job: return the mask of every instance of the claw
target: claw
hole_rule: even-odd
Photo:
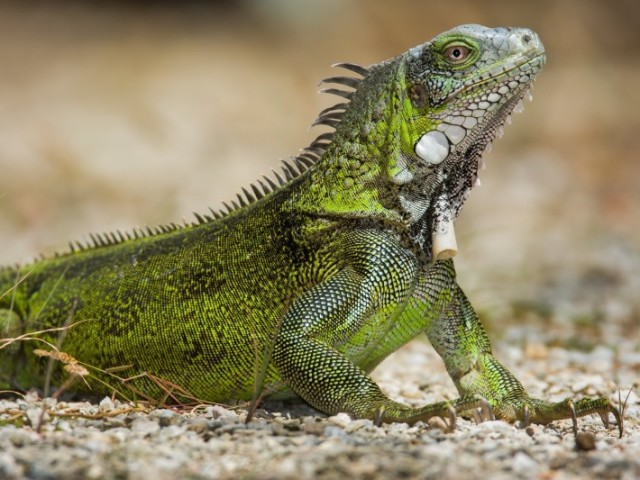
[[[473,410],[473,415],[475,423],[478,424],[482,423],[484,420],[481,407]]]
[[[524,409],[523,428],[525,428],[529,426],[530,424],[530,415],[529,406],[525,404]]]
[[[453,406],[449,406],[448,408],[449,416],[449,432],[452,432],[456,430],[456,421],[457,417],[456,410]]]
[[[610,425],[609,416],[608,412],[604,413],[605,412],[599,412],[599,415],[602,421],[604,426],[608,429]]]
[[[382,405],[381,407],[377,409],[373,422],[375,426],[381,426],[383,421],[384,413],[384,408]]]
[[[623,422],[623,418],[618,408],[611,402],[609,402],[609,410],[613,415],[615,418],[618,425],[619,434],[619,438],[622,438],[624,427]],[[607,414],[607,422],[608,420],[608,412]]]
[[[488,401],[483,397],[480,397],[479,399],[481,403],[481,409],[484,417],[486,421],[494,421],[496,418],[492,407]]]
[[[568,404],[570,410],[572,423],[573,425],[573,429],[574,435],[577,435],[578,431],[577,416],[575,408],[573,401],[569,401]]]

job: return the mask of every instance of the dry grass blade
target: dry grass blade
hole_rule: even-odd
[[[54,333],[56,332],[65,331],[89,320],[83,320],[61,327],[57,327],[26,333],[14,338],[0,338],[0,350],[7,347],[12,344],[19,341],[38,341],[44,343],[53,350],[58,350],[58,348],[49,342],[43,339],[37,337],[45,334]]]

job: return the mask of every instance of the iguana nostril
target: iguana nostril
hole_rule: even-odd
[[[532,39],[530,35],[529,34],[525,34],[523,37],[523,42],[526,44],[528,44]]]

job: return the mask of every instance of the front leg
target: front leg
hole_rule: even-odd
[[[486,399],[492,408],[496,417],[512,422],[520,419],[526,426],[529,422],[545,424],[555,420],[572,418],[575,432],[577,431],[577,417],[598,413],[607,425],[609,412],[615,417],[621,437],[623,430],[623,423],[619,411],[607,397],[586,398],[576,401],[569,399],[555,403],[529,397],[523,386],[493,355],[488,337],[477,316],[461,289],[456,284],[453,288],[451,300],[440,317],[429,325],[426,331],[429,340],[443,359],[447,369],[459,392],[463,396],[479,395]]]
[[[357,418],[367,418],[379,422],[385,421],[414,422],[436,416],[450,416],[455,420],[455,412],[484,406],[483,400],[475,397],[460,399],[454,402],[442,402],[415,409],[389,399],[367,373],[371,366],[370,356],[379,355],[381,348],[386,353],[396,349],[420,331],[424,325],[416,325],[409,334],[396,332],[397,319],[403,312],[417,285],[417,263],[414,256],[381,234],[370,232],[350,236],[347,249],[338,253],[346,265],[334,276],[304,293],[291,304],[283,319],[273,348],[273,362],[283,379],[297,394],[314,407],[328,414],[346,412]]]

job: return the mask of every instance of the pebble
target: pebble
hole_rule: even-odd
[[[0,452],[0,478],[9,479],[17,478],[22,477],[24,473],[24,469],[17,463],[15,458],[7,452]]]
[[[158,417],[158,421],[161,427],[166,427],[177,424],[181,421],[181,416],[175,412],[171,410],[167,409],[160,409],[151,413]]]
[[[346,413],[338,413],[338,414],[330,417],[326,420],[331,424],[336,425],[340,427],[344,428],[351,423],[352,420],[350,416]]]
[[[261,480],[285,478],[494,478],[499,480],[515,478],[549,478],[549,471],[559,478],[590,478],[596,475],[625,479],[640,478],[640,400],[635,391],[630,395],[625,416],[625,436],[618,440],[616,428],[606,430],[597,416],[579,419],[580,434],[574,438],[570,421],[554,422],[548,426],[530,425],[525,430],[500,420],[476,423],[459,415],[455,432],[445,433],[448,424],[438,417],[411,426],[404,423],[394,423],[375,426],[371,420],[354,419],[344,413],[326,417],[306,407],[293,406],[289,409],[258,411],[250,423],[245,424],[246,412],[213,405],[190,411],[155,409],[148,412],[128,411],[133,406],[107,397],[96,403],[43,401],[36,396],[0,400],[0,478],[4,480],[87,478],[218,479],[253,478]],[[529,375],[531,357],[516,354],[510,367],[526,386],[533,385],[537,397],[561,399],[573,395],[572,389],[608,385],[609,377],[584,370],[572,372],[570,366],[577,356],[559,354],[554,346],[548,356],[540,355],[540,362],[557,362],[554,367],[539,378]],[[425,369],[425,365],[439,365],[437,356],[418,342],[395,353],[393,361],[403,369],[377,372],[395,392],[413,391],[402,387],[405,381],[425,386],[423,403],[456,397],[444,368]],[[620,359],[620,378],[638,379],[634,355],[627,355],[633,362],[629,370]],[[39,434],[35,428],[46,404],[46,411]],[[75,412],[94,417],[55,416]],[[24,412],[20,418],[9,421],[13,414],[3,412]],[[601,350],[596,356],[607,358],[606,350]],[[630,386],[622,385],[624,395]]]
[[[219,418],[228,419],[237,419],[238,415],[235,411],[225,408],[219,405],[212,405],[214,406],[209,406],[205,408],[205,414],[214,418],[215,419]]]
[[[50,419],[49,415],[43,408],[39,407],[35,407],[33,408],[28,408],[26,411],[26,415],[30,425],[34,428],[39,428],[41,424],[46,424]]]
[[[538,468],[538,464],[532,457],[527,454],[523,452],[516,452],[513,458],[511,466],[514,472],[521,475],[525,474],[528,476],[533,476]]]
[[[209,427],[209,421],[205,418],[194,418],[189,421],[186,427],[187,430],[192,431],[198,434],[202,434],[207,431],[208,431]]]
[[[159,422],[153,420],[149,418],[140,417],[134,420],[131,425],[131,431],[139,436],[145,436],[153,434],[157,432],[161,428]]]
[[[114,409],[115,409],[115,405],[113,401],[108,397],[104,397],[100,402],[98,406],[99,410],[102,411],[110,411]]]
[[[583,431],[577,433],[575,440],[576,445],[576,449],[580,451],[588,451],[596,449],[596,440],[595,435],[591,432],[581,432]]]

